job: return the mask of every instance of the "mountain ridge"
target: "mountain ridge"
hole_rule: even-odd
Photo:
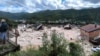
[[[100,14],[99,12],[100,12],[99,10],[100,10],[100,8],[89,8],[89,9],[81,9],[82,10],[68,9],[68,10],[44,10],[44,11],[34,12],[34,13],[26,13],[26,12],[21,12],[21,13],[10,13],[10,12],[2,12],[2,11],[0,11],[0,17],[8,18],[8,19],[17,19],[18,20],[18,19],[33,19],[34,17],[35,19],[37,18],[39,19],[38,17],[42,16],[41,17],[47,17],[47,16],[52,16],[56,14],[56,15],[59,14],[61,16],[61,15],[63,16],[62,14],[64,14],[65,15],[64,17],[67,15],[68,16],[68,15],[71,15],[74,14],[74,15],[76,14],[79,15],[79,14],[82,14],[82,13],[85,14],[86,13],[87,16],[87,12],[88,14],[94,14],[94,13],[96,14],[97,13],[97,14]],[[66,15],[65,15],[66,14]],[[37,17],[36,17],[37,16]]]

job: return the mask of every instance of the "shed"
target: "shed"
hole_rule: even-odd
[[[87,25],[80,27],[81,35],[83,37],[84,37],[89,40],[93,39],[98,36],[99,36],[100,32],[100,25],[93,24],[89,24]]]
[[[43,25],[41,24],[35,26],[35,30],[42,30],[43,29]]]

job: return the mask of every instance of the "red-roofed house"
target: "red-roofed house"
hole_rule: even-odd
[[[92,24],[87,24],[89,25],[82,26],[80,29],[81,33],[81,37],[82,36],[88,39],[89,40],[93,39],[95,37],[99,36],[100,32],[100,25]]]

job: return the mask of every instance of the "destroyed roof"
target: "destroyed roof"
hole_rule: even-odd
[[[100,30],[100,25],[93,24],[90,24],[83,26],[79,29],[81,29],[87,32],[91,32],[96,30]]]
[[[71,27],[71,25],[69,24],[67,25],[63,26],[65,27]]]

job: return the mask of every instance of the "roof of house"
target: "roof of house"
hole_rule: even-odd
[[[72,25],[68,24],[63,27],[72,27],[70,26]]]
[[[93,31],[100,30],[100,25],[93,24],[90,24],[83,26],[79,29],[81,29],[87,32],[92,32]]]

